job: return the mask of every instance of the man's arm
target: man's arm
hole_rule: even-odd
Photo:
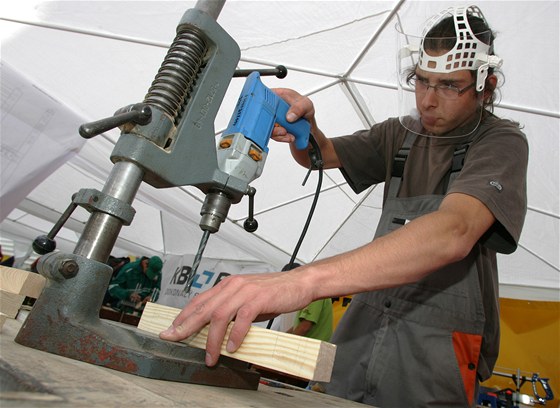
[[[290,328],[291,329],[286,332],[297,335],[304,336],[312,329],[315,323],[311,321],[301,318],[303,319],[299,319],[299,323],[294,327]]]
[[[308,272],[311,280],[318,279],[313,275],[321,277],[323,283],[314,288],[313,298],[323,298],[328,293],[336,292],[336,286],[331,277],[339,275],[338,284],[342,284],[345,293],[338,293],[334,296],[393,287],[417,281],[440,268],[460,260],[467,256],[481,236],[491,227],[495,220],[494,216],[482,202],[469,195],[454,193],[445,198],[437,211],[420,217],[408,223],[404,226],[358,249],[330,258],[310,264],[312,270]]]
[[[456,193],[447,196],[437,211],[418,218],[395,231],[355,250],[303,266],[288,272],[230,276],[211,289],[194,298],[177,317],[170,328],[159,335],[164,339],[177,341],[189,337],[210,322],[207,344],[207,365],[215,365],[218,359],[220,348],[230,321],[235,320],[227,345],[227,350],[232,353],[240,346],[253,321],[304,308],[313,300],[393,287],[419,280],[435,270],[464,258],[483,234],[494,222],[494,216],[486,206],[476,198],[464,194]]]

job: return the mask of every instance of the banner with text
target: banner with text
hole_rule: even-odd
[[[178,308],[183,308],[195,296],[214,286],[224,278],[230,275],[240,274],[271,272],[277,269],[266,263],[203,258],[195,275],[190,292],[188,294],[184,291],[195,255],[166,255],[164,261],[162,272],[161,290],[157,303]]]

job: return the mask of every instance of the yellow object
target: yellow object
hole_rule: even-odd
[[[221,140],[219,144],[219,147],[223,149],[226,149],[230,147],[232,143],[232,138],[225,138]]]
[[[332,298],[333,312],[333,331],[335,330],[340,320],[344,313],[347,309],[350,304],[352,299],[352,295],[345,296],[336,298]]]
[[[521,374],[529,377],[534,373],[538,373],[541,378],[549,378],[549,385],[553,392],[555,399],[547,402],[547,406],[558,407],[560,400],[560,302],[543,302],[500,298],[501,337],[500,352],[494,371],[515,374],[519,368]],[[494,375],[481,385],[488,387],[501,389],[508,388],[516,389],[515,383],[510,379]],[[528,382],[520,388],[521,393],[533,396],[532,384]],[[539,383],[536,388],[540,396],[545,395]]]
[[[248,155],[255,161],[261,161],[262,159],[262,155],[258,150],[254,149],[250,149]]]

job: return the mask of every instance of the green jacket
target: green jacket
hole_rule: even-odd
[[[130,300],[130,295],[135,292],[139,293],[142,298],[151,295],[156,288],[157,290],[151,301],[156,301],[161,285],[161,274],[159,274],[157,280],[150,280],[142,270],[141,260],[136,260],[138,261],[131,262],[122,267],[122,268],[117,275],[111,282],[108,289],[110,295],[114,298],[127,301]]]

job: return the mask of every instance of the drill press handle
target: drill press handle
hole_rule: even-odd
[[[114,116],[81,125],[79,129],[79,132],[82,137],[88,139],[110,130],[127,124],[128,123],[142,125],[146,125],[151,122],[152,114],[150,106],[143,104],[134,104],[116,111]]]

